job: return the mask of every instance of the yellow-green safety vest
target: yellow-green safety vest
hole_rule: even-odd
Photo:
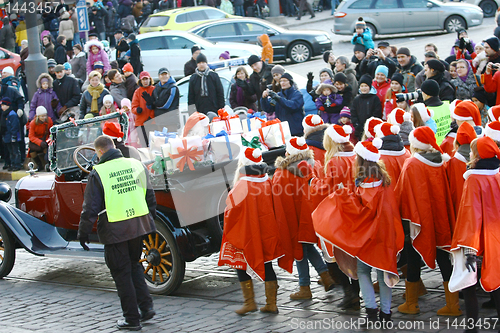
[[[149,213],[149,209],[145,198],[147,187],[147,180],[144,167],[140,161],[130,158],[126,158],[122,157],[108,161],[102,164],[95,165],[94,167],[101,180],[104,190],[106,211],[109,222],[117,222],[126,220],[135,217],[143,216]]]
[[[452,121],[450,114],[449,104],[450,105],[449,101],[443,101],[443,104],[440,106],[429,106],[428,108],[434,112],[433,118],[437,126],[436,139],[438,146],[442,143],[447,134],[450,130],[450,125]]]

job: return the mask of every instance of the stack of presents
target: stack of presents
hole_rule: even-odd
[[[171,174],[188,170],[194,170],[198,167],[236,160],[245,147],[259,148],[264,151],[283,146],[291,137],[290,129],[287,122],[281,122],[278,118],[267,122],[265,113],[258,113],[248,114],[246,119],[240,120],[239,116],[234,114],[230,108],[227,107],[218,111],[218,115],[211,123],[206,115],[196,112],[190,116],[182,131],[182,135],[172,132],[168,132],[165,127],[162,132],[156,131],[149,133],[149,155],[154,158],[155,162],[152,166],[152,170],[157,174],[165,172]]]

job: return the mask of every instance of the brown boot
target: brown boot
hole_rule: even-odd
[[[417,296],[420,297],[428,293],[428,292],[421,278],[419,281]],[[406,294],[403,294],[403,299],[406,299]]]
[[[266,280],[265,285],[266,304],[264,307],[260,308],[260,311],[264,313],[271,313],[276,314],[278,313],[278,309],[276,304],[277,298],[277,294],[278,286],[277,281],[267,281]]]
[[[333,289],[335,283],[330,274],[329,271],[327,271],[320,274],[321,280],[322,280],[325,291],[329,291]]]
[[[240,282],[241,288],[243,293],[244,301],[243,307],[238,310],[234,311],[238,314],[241,315],[247,314],[245,313],[257,311],[257,307],[255,303],[254,296],[253,284],[252,280],[247,280],[249,281]]]
[[[300,287],[299,291],[290,295],[290,299],[295,300],[301,300],[312,299],[312,294],[310,288],[310,286],[300,286]]]
[[[406,302],[398,307],[398,311],[402,313],[409,314],[416,314],[420,313],[420,311],[418,303],[418,297],[417,295],[419,282],[413,282],[405,281],[406,291]]]
[[[442,308],[437,311],[437,315],[446,316],[458,316],[462,315],[462,311],[460,310],[459,303],[459,293],[458,291],[453,293],[449,291],[448,285],[448,281],[444,282],[443,281],[443,285],[445,290],[446,305]]]

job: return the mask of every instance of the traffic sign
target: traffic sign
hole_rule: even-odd
[[[88,14],[86,6],[84,7],[76,7],[76,12],[77,14],[79,31],[89,31],[89,25]]]

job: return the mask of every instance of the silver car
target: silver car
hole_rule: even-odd
[[[484,15],[484,17],[491,17],[495,16],[495,13],[500,6],[500,0],[465,0],[465,2],[479,6],[483,11]]]
[[[372,31],[372,35],[381,34],[391,34],[438,30],[445,30],[451,33],[462,28],[466,29],[470,27],[480,25],[483,20],[483,12],[480,7],[471,4],[450,2],[446,3],[435,0],[346,0],[341,3],[335,12],[334,34],[349,35],[353,34],[358,17],[362,17]]]

